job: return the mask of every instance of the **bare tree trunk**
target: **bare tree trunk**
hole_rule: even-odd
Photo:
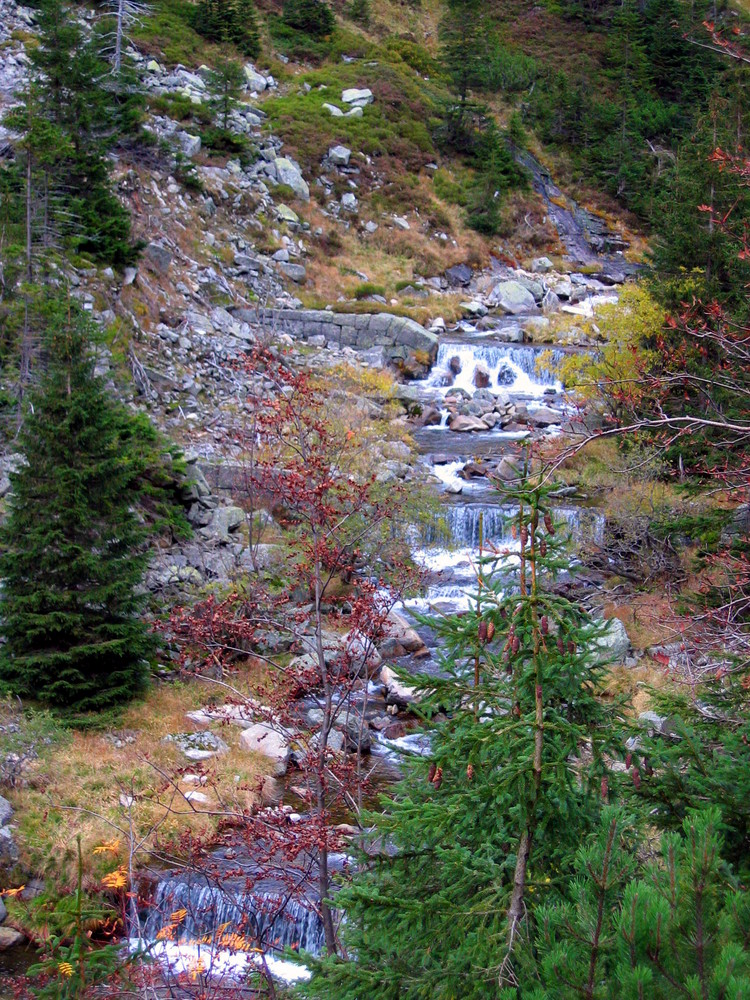
[[[118,0],[117,14],[116,19],[116,34],[114,60],[114,70],[117,82],[119,81],[121,66],[122,41],[123,37],[123,24],[125,13],[125,0]]]
[[[26,177],[25,236],[26,288],[24,292],[24,321],[19,368],[18,389],[17,430],[21,427],[23,416],[23,399],[30,375],[31,359],[31,342],[29,298],[30,294],[30,287],[33,277],[32,242],[32,154],[30,148],[27,152]]]
[[[317,532],[313,532],[313,539],[315,547],[315,632],[316,650],[324,694],[323,723],[319,736],[318,757],[318,765],[316,779],[316,802],[319,818],[323,817],[325,810],[325,794],[324,775],[329,734],[332,724],[333,696],[332,687],[325,660],[325,651],[323,646],[321,605],[323,592],[322,569],[317,544]],[[330,878],[328,866],[328,849],[326,844],[322,844],[318,851],[320,908],[327,950],[329,954],[337,954],[336,936],[331,909],[326,901],[330,893]]]

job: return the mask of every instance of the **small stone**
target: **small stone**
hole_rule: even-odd
[[[0,797],[0,828],[8,824],[14,813],[14,809],[8,800],[1,796]]]
[[[19,931],[10,927],[2,926],[0,929],[0,952],[5,951],[22,943],[25,939],[23,934]]]
[[[342,145],[337,145],[329,148],[327,158],[332,165],[339,166],[348,166],[351,155],[351,150]]]
[[[334,117],[343,117],[344,113],[341,109],[334,105],[327,103],[325,103],[321,106],[330,113]]]
[[[341,197],[341,206],[344,211],[351,214],[355,214],[358,212],[359,204],[355,194],[348,192]]]
[[[552,261],[547,256],[543,256],[532,260],[532,271],[539,273],[547,273],[553,269],[554,265]]]
[[[393,220],[396,227],[402,230],[407,231],[411,229],[409,222],[404,217],[394,216]]]
[[[295,224],[299,224],[299,217],[291,208],[283,204],[276,205],[276,213],[279,220],[289,223]]]

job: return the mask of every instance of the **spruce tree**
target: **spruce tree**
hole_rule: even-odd
[[[122,265],[133,259],[138,249],[130,243],[129,215],[111,190],[108,154],[122,135],[123,127],[135,128],[132,94],[121,99],[111,88],[110,66],[100,55],[95,37],[87,41],[74,15],[58,0],[42,0],[38,13],[39,43],[31,52],[33,78],[19,105],[6,116],[10,127],[21,136],[25,155],[31,155],[44,128],[57,137],[46,149],[45,180],[58,200],[44,199],[48,211],[44,223],[51,221],[67,246],[85,251],[96,259]],[[27,198],[40,195],[27,192]],[[37,156],[33,166],[40,167]]]
[[[374,824],[373,840],[361,852],[359,872],[335,900],[345,913],[344,938],[352,962],[329,958],[317,963],[306,995],[327,1000],[456,1000],[483,1000],[498,993],[498,983],[513,982],[514,951],[527,933],[526,912],[551,892],[566,891],[569,866],[579,843],[598,818],[604,774],[602,747],[613,735],[596,695],[603,668],[592,654],[599,632],[582,608],[549,588],[555,572],[568,564],[546,505],[545,490],[528,488],[515,494],[520,509],[515,521],[520,564],[512,582],[499,567],[508,555],[484,555],[473,611],[431,621],[443,645],[443,678],[423,677],[416,684],[428,697],[421,710],[428,716],[443,709],[449,718],[431,727],[431,754],[406,761],[406,774],[381,814],[368,817]]]
[[[283,21],[291,27],[317,38],[331,34],[335,25],[335,20],[333,12],[325,0],[285,0],[283,11]]]
[[[237,105],[239,96],[245,79],[242,66],[223,53],[213,70],[209,74],[208,83],[211,94],[210,107],[217,119],[220,130],[225,133],[229,133],[229,117]]]
[[[192,22],[195,30],[204,37],[212,41],[233,44],[244,55],[255,59],[260,51],[260,36],[255,8],[253,0],[200,0],[194,9]]]
[[[49,318],[44,345],[48,367],[32,397],[18,443],[26,461],[11,477],[13,489],[8,519],[0,532],[0,576],[3,580],[0,614],[5,641],[0,654],[0,680],[9,691],[63,708],[90,711],[116,705],[133,696],[143,684],[148,667],[144,660],[154,649],[154,641],[141,614],[144,602],[141,586],[148,557],[145,544],[150,525],[135,509],[140,498],[149,491],[152,506],[158,506],[163,484],[156,479],[148,481],[147,468],[152,452],[127,410],[112,400],[101,378],[95,376],[88,321],[75,311],[67,314],[65,303],[56,305]]]

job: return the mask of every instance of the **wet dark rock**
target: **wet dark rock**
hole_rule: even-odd
[[[445,276],[449,284],[453,287],[465,287],[471,282],[473,274],[472,269],[466,264],[459,264],[449,268],[445,272]]]

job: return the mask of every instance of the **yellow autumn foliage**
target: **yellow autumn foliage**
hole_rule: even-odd
[[[623,288],[618,302],[602,306],[596,313],[596,325],[605,342],[598,351],[567,355],[557,367],[561,379],[568,390],[572,390],[586,399],[610,394],[613,388],[625,389],[632,400],[638,400],[644,389],[638,385],[642,373],[650,368],[656,357],[655,353],[644,346],[645,342],[659,333],[664,327],[666,315],[663,309],[643,286],[634,284]]]

